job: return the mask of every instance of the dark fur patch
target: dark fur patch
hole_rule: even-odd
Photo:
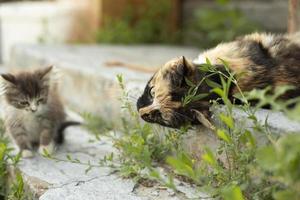
[[[153,96],[152,98],[150,94],[151,86],[150,88],[149,84],[152,79],[152,77],[147,84],[142,95],[138,100],[136,106],[137,104],[137,110],[139,110],[141,108],[145,107],[149,105],[153,102]]]

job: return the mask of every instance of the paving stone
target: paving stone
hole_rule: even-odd
[[[142,186],[135,190],[135,183],[129,179],[124,179],[113,173],[112,169],[107,167],[96,167],[85,173],[87,166],[75,163],[67,162],[57,162],[56,160],[45,158],[39,155],[35,155],[35,157],[30,159],[23,159],[17,169],[22,173],[25,183],[35,197],[41,200],[80,200],[84,199],[95,200],[120,200],[129,199],[127,200],[153,199],[162,200],[185,199],[183,194],[179,197],[167,193],[166,190],[161,190],[157,187],[150,188],[146,188]],[[95,137],[79,127],[68,128],[66,132],[66,143],[58,149],[54,157],[60,159],[66,159],[68,154],[73,159],[78,159],[82,162],[91,162],[91,164],[97,164],[99,160],[110,153],[115,151],[110,141],[103,138],[99,141],[95,141]],[[148,193],[154,193],[157,195],[148,195]],[[195,190],[191,188],[189,192]]]

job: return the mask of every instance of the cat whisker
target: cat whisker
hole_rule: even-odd
[[[131,95],[129,96],[128,97],[135,100],[139,99],[138,98],[138,97]]]
[[[175,115],[183,117],[186,119],[188,119],[190,121],[194,120],[193,119],[185,115],[175,111],[173,111]]]

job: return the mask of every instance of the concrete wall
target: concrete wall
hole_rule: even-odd
[[[18,2],[19,3],[13,3],[1,4],[0,6],[1,36],[0,40],[2,56],[2,61],[7,62],[9,58],[10,50],[15,44],[26,43],[34,44],[39,43],[45,43],[62,42],[67,39],[70,27],[69,24],[71,19],[69,17],[72,7],[65,5],[58,5],[54,2],[39,2],[31,3],[26,2],[22,3]]]
[[[90,10],[97,0],[60,0],[56,1],[26,2],[0,3],[0,62],[8,62],[11,49],[15,44],[31,44],[44,43],[48,44],[59,43],[63,43],[75,41],[87,41],[89,36],[90,38],[95,31],[95,27],[98,23],[96,18],[95,20],[95,9]]]

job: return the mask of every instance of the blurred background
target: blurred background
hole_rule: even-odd
[[[38,43],[47,44],[70,43],[91,43],[134,44],[141,43],[170,44],[196,46],[202,49],[211,47],[222,41],[231,40],[240,35],[256,31],[279,32],[286,32],[288,27],[289,5],[293,0],[222,0],[98,0],[37,0],[33,1],[11,0],[0,0],[0,62],[7,62],[12,47],[17,44],[22,43],[34,44]],[[292,8],[296,9],[295,4]]]

